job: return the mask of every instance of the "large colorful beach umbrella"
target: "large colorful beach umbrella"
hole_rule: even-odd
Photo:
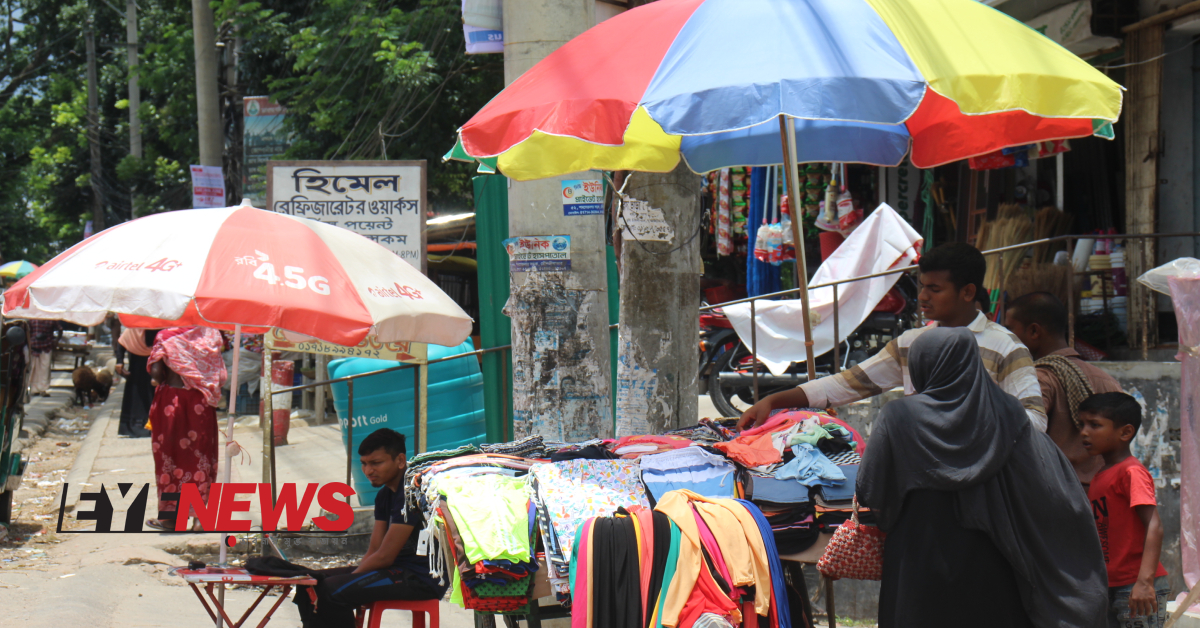
[[[682,161],[700,174],[723,167],[846,161],[895,167],[908,156],[916,167],[926,168],[1033,142],[1098,135],[1110,137],[1121,108],[1121,87],[1072,53],[1027,26],[974,0],[659,0],[611,18],[571,40],[523,74],[467,122],[448,158],[480,161],[482,171],[498,171],[515,180],[532,180],[590,169],[669,172]],[[799,273],[804,273],[805,256],[798,221],[792,221]],[[807,290],[800,291],[806,338],[812,339]],[[796,167],[788,167],[791,206],[798,207]],[[814,377],[812,342],[806,342],[808,375]]]
[[[29,274],[38,268],[38,266],[26,261],[21,260],[3,264],[0,268],[0,277],[11,278],[22,278]]]
[[[705,172],[724,167],[783,163],[778,116],[794,118],[797,162],[845,162],[895,166],[909,154],[915,167],[926,168],[1037,141],[1110,134],[1122,106],[1121,87],[1084,61],[1031,28],[975,0],[660,0],[607,20],[562,46],[507,87],[461,128],[459,142],[449,156],[478,160],[515,180],[530,180],[589,169],[667,172],[683,159],[694,172]]]

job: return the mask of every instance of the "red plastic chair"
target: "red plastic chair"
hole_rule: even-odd
[[[364,615],[368,616],[367,628],[380,628],[383,611],[388,610],[406,610],[412,612],[412,628],[439,628],[439,600],[389,600],[375,602],[366,607],[361,607],[357,615],[357,626],[361,628],[363,623]],[[427,625],[426,615],[429,619]]]

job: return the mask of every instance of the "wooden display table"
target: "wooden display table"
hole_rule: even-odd
[[[214,622],[223,621],[228,628],[240,628],[254,610],[273,588],[280,587],[282,591],[277,601],[270,608],[257,626],[263,628],[280,605],[287,597],[293,586],[314,586],[318,584],[317,580],[306,576],[288,578],[254,575],[241,568],[207,568],[198,570],[179,569],[176,573],[188,583]],[[216,583],[228,583],[263,588],[262,592],[236,623],[230,619],[221,600],[213,590]],[[199,589],[202,584],[213,605],[212,608]]]

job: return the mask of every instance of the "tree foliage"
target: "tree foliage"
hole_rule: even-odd
[[[38,264],[80,240],[92,206],[87,119],[86,57],[83,33],[91,26],[97,43],[102,163],[98,184],[108,227],[138,215],[190,207],[189,164],[198,161],[191,3],[156,0],[138,0],[140,109],[144,154],[139,160],[130,154],[124,3],[102,0],[10,0],[0,10],[0,172],[0,252],[6,260],[27,259]],[[259,2],[213,1],[224,58],[237,69],[236,83],[221,73],[230,139],[238,141],[242,95],[267,95],[288,107],[293,144],[286,159],[424,159],[429,161],[429,198],[436,211],[468,206],[472,171],[464,164],[441,164],[440,157],[453,143],[455,130],[504,86],[500,55],[465,56],[458,0],[266,0]],[[239,154],[240,146],[231,141],[226,153]],[[231,197],[239,193],[237,181],[229,181]]]

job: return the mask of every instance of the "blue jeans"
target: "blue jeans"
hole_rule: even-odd
[[[1130,613],[1129,600],[1133,585],[1109,588],[1109,595],[1108,624],[1109,628],[1162,628],[1165,624],[1167,617],[1166,604],[1170,591],[1167,576],[1155,578],[1154,586],[1156,594],[1158,608],[1158,612],[1147,616],[1131,617]]]

